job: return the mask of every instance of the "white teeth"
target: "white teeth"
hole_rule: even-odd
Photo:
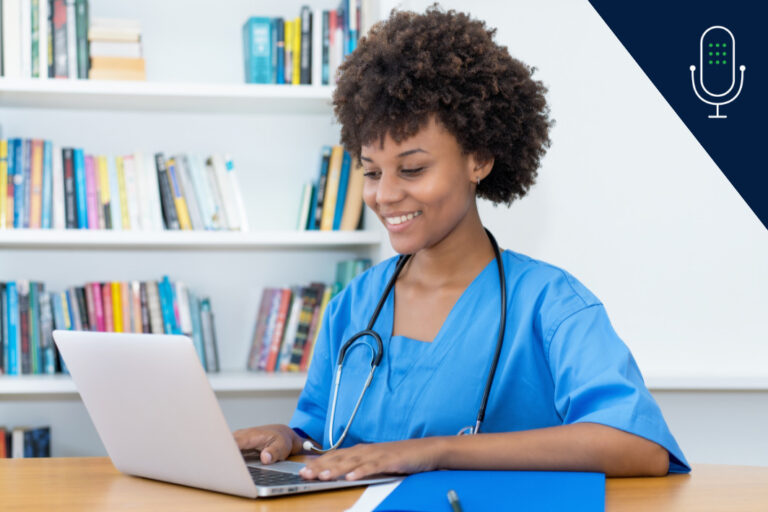
[[[423,212],[417,210],[416,212],[412,212],[408,214],[397,217],[385,217],[386,221],[390,224],[395,225],[405,222],[414,218],[418,216]]]

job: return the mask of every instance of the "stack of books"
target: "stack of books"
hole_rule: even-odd
[[[138,20],[120,19],[108,19],[101,18],[92,20],[88,32],[90,63],[89,78],[93,79],[114,80],[146,80],[145,60],[142,55],[141,36],[141,29]]]
[[[88,78],[89,61],[88,56],[88,0],[2,0],[0,10],[2,21],[0,44],[2,48],[0,61],[0,76],[19,79],[36,78]]]
[[[292,372],[307,371],[326,307],[332,297],[342,289],[357,275],[371,266],[371,259],[358,259],[348,261],[338,262],[336,280],[333,284],[314,282],[304,286],[295,286],[288,288],[265,288],[262,293],[250,351],[246,367],[251,371],[282,372]]]
[[[346,56],[356,48],[360,25],[368,20],[372,11],[368,1],[354,0],[342,0],[337,10],[313,10],[308,6],[302,6],[299,17],[285,19],[281,17],[250,17],[243,26],[243,52],[246,83],[273,84],[291,84],[336,85],[336,70]]]
[[[345,151],[341,145],[322,147],[318,176],[316,181],[306,183],[303,188],[297,225],[297,230],[353,230],[362,228],[363,197],[362,196],[364,179],[362,166],[353,161],[349,153]]]
[[[167,157],[162,153],[151,155],[138,152],[121,156],[92,155],[79,148],[60,148],[47,139],[17,139],[0,140],[0,229],[11,228],[139,230],[248,230],[248,221],[234,164],[228,155],[214,155],[206,158],[184,154]]]
[[[89,282],[82,286],[75,286],[59,292],[48,292],[44,283],[24,280],[0,283],[0,372],[9,375],[67,373],[66,367],[59,355],[52,337],[53,329],[85,331],[169,334],[184,334],[190,336],[203,366],[209,372],[219,372],[218,353],[210,299],[196,295],[183,282],[172,282],[165,275],[160,281],[102,282]]]
[[[10,429],[0,426],[0,458],[20,458],[43,457],[50,457],[51,449],[51,430],[49,426],[35,428],[21,427]]]

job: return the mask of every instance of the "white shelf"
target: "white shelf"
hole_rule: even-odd
[[[270,374],[239,372],[226,372],[215,374],[210,374],[209,379],[211,386],[215,392],[254,392],[277,391],[299,391],[303,389],[306,378],[306,373],[280,373]],[[68,375],[25,375],[21,376],[0,376],[0,396],[45,395],[74,395],[78,393],[73,381]]]
[[[289,85],[172,83],[129,81],[76,80],[58,79],[12,79],[0,78],[0,107],[146,111],[239,113],[322,114],[331,114],[332,86]]]
[[[306,373],[276,373],[272,374],[241,372],[224,372],[209,375],[210,384],[215,392],[244,393],[282,391],[300,391],[305,386]],[[648,389],[655,391],[768,391],[768,376],[740,377],[729,377],[714,378],[694,377],[659,377],[645,379]],[[77,395],[77,389],[68,375],[24,375],[22,376],[0,376],[0,396],[53,395]]]
[[[381,234],[376,231],[265,231],[241,232],[235,231],[124,231],[71,229],[63,230],[33,229],[0,230],[0,248],[39,249],[81,249],[100,248],[124,250],[129,249],[172,249],[176,248],[215,249],[298,248],[322,248],[376,246],[381,243]]]

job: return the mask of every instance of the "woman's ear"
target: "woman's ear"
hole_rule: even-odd
[[[494,158],[491,156],[484,157],[474,154],[470,156],[470,180],[475,183],[479,184],[479,182],[490,174],[494,164]]]

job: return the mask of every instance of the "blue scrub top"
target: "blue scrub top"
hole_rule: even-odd
[[[507,283],[507,318],[503,346],[481,432],[510,432],[582,422],[600,423],[638,435],[662,445],[669,453],[669,472],[677,473],[691,471],[682,451],[668,429],[660,409],[646,387],[632,354],[613,329],[603,304],[571,274],[557,267],[510,250],[502,251]],[[395,288],[391,291],[374,326],[384,343],[384,355],[342,446],[442,435],[456,435],[461,428],[474,425],[495,349],[499,327],[500,293],[497,265],[493,259],[461,294],[432,343],[392,335]],[[305,386],[290,424],[327,448],[332,387],[339,349],[349,337],[366,328],[380,295],[394,271],[398,257],[390,258],[362,273],[328,303]],[[339,439],[370,370],[372,339],[362,337],[348,351],[343,368],[333,432],[334,441]]]

